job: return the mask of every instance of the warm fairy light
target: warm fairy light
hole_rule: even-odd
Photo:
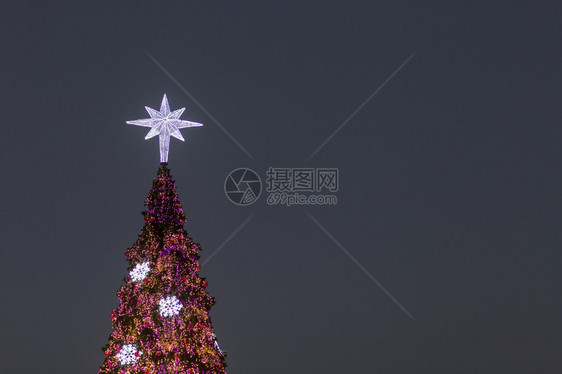
[[[163,317],[167,317],[177,315],[183,307],[179,300],[176,296],[168,296],[168,297],[161,299],[159,303],[160,309],[160,313]]]
[[[127,365],[134,364],[139,358],[139,356],[143,353],[137,350],[136,344],[124,344],[118,354],[116,355],[121,365]]]
[[[141,281],[145,279],[149,272],[150,271],[149,262],[144,262],[136,265],[130,272],[131,279],[135,282]]]

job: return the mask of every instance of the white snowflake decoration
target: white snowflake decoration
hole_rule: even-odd
[[[136,282],[144,280],[150,271],[149,262],[138,263],[130,272],[130,275],[133,281]]]
[[[121,365],[127,365],[134,364],[139,358],[139,356],[143,353],[137,350],[136,344],[124,344],[118,354],[116,355]]]
[[[214,343],[215,346],[221,354],[222,353],[224,352],[221,350],[217,340],[215,338]]]
[[[166,317],[177,315],[183,307],[183,306],[179,300],[176,296],[169,296],[160,300],[159,304],[160,308],[159,310],[161,316]]]
[[[196,127],[203,126],[203,124],[179,119],[186,108],[182,108],[171,112],[166,95],[164,94],[160,110],[158,111],[149,107],[145,107],[151,118],[135,120],[125,122],[128,124],[152,128],[151,129],[144,139],[149,139],[159,134],[160,156],[160,160],[163,164],[168,162],[168,154],[169,150],[170,136],[174,137],[182,141],[185,141],[179,129],[189,127]]]

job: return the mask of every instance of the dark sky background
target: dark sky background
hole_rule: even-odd
[[[250,221],[201,269],[217,302],[211,313],[221,347],[228,352],[228,373],[562,373],[562,246],[561,9],[560,2],[429,1],[301,2],[149,2],[83,3],[3,2],[0,9],[0,95],[1,313],[0,373],[95,373],[103,360],[102,348],[111,332],[110,311],[119,304],[115,295],[126,273],[125,249],[134,243],[143,224],[140,212],[159,165],[157,140],[143,141],[147,129],[126,125],[124,121],[147,117],[144,106],[158,107],[165,92],[173,109],[188,107],[182,118],[204,123],[205,127],[182,130],[187,143],[171,139],[170,164],[188,219],[186,230],[203,247],[202,262],[252,214]],[[263,176],[268,167],[339,167],[340,187],[337,206],[268,206],[264,198],[246,208],[233,205],[223,193],[224,178],[236,167],[250,167]],[[411,321],[306,214],[308,210],[416,319]],[[410,62],[309,162],[305,159],[414,52]],[[253,155],[254,163],[146,54],[151,54]]]

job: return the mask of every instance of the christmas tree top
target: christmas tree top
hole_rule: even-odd
[[[207,281],[199,275],[199,252],[202,248],[189,237],[183,226],[186,218],[176,191],[176,186],[168,168],[163,164],[159,169],[145,203],[146,209],[143,213],[145,222],[137,241],[124,253],[129,263],[128,274],[118,292],[119,305],[111,314],[113,329],[107,345],[103,349],[105,360],[98,373],[103,374],[166,374],[170,373],[205,374],[225,374],[225,354],[218,345],[211,322],[210,311],[215,299],[206,292]]]

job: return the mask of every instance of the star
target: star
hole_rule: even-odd
[[[203,126],[203,124],[179,119],[186,108],[183,108],[170,112],[170,109],[166,94],[164,94],[160,110],[158,111],[149,107],[145,107],[151,118],[135,120],[125,122],[128,124],[146,127],[151,127],[151,129],[146,136],[145,140],[149,139],[159,134],[160,156],[160,163],[168,163],[168,157],[170,138],[172,136],[182,141],[185,141],[179,129],[189,127],[196,127]]]

